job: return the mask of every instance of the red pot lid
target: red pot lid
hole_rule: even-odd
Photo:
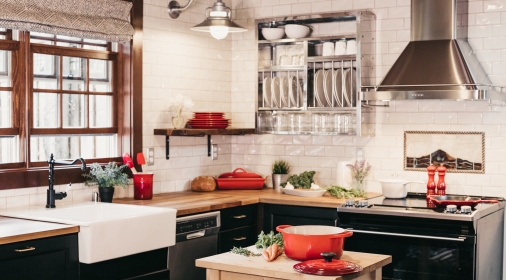
[[[320,253],[324,259],[312,260],[307,261],[294,265],[293,267],[295,271],[306,274],[324,276],[338,276],[343,275],[350,274],[362,271],[364,269],[359,265],[348,261],[340,260],[336,260],[332,259],[336,254],[332,252]]]
[[[248,172],[242,168],[238,168],[231,172],[221,174],[218,178],[262,178],[262,176],[256,173]]]

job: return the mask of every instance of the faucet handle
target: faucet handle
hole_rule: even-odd
[[[99,195],[98,192],[93,192],[92,195],[92,202],[98,202]]]

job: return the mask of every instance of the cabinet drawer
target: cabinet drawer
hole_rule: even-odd
[[[68,249],[77,246],[77,234],[72,234],[70,235],[66,235],[32,240],[13,243],[8,244],[0,246],[0,260],[23,257],[45,253],[54,251],[65,250],[70,250]],[[77,259],[79,257],[76,255],[72,256]]]
[[[219,253],[227,252],[231,250],[234,246],[237,247],[247,247],[255,244],[258,235],[256,231],[256,226],[247,226],[241,228],[225,231],[219,233]]]
[[[243,206],[230,208],[221,210],[221,229],[222,231],[246,226],[251,225],[255,225],[256,221],[257,205],[246,205],[248,206]]]

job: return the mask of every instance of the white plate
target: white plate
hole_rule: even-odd
[[[304,100],[302,84],[301,81],[297,80],[296,79],[297,85],[297,89],[299,96],[298,107],[303,107],[303,105],[302,105]]]
[[[356,71],[352,69],[348,69],[345,73],[345,81],[346,95],[348,98],[350,107],[355,107],[356,105],[356,75],[357,75]]]
[[[263,81],[263,95],[264,103],[265,107],[271,107],[271,79],[270,77],[266,77]]]
[[[291,189],[287,189],[281,188],[282,191],[286,194],[298,196],[307,197],[319,197],[324,195],[326,191],[327,190],[321,189],[323,190],[311,190]]]
[[[287,77],[281,77],[280,80],[280,91],[281,97],[282,107],[288,107],[289,89],[289,82]]]
[[[298,88],[297,85],[297,79],[295,76],[291,76],[287,79],[289,79],[289,93],[290,103],[290,107],[297,107],[297,103],[296,96]]]
[[[323,88],[324,72],[326,70],[319,70],[316,74],[314,81],[315,85],[315,94],[318,104],[319,107],[324,107],[328,104],[327,103],[324,96],[324,86]]]
[[[280,81],[279,77],[273,77],[271,83],[271,93],[272,107],[280,107]]]
[[[332,69],[330,70],[326,70],[324,76],[324,81],[323,86],[324,84],[324,92],[325,98],[329,107],[332,107],[332,97],[333,89],[332,91],[333,85],[332,87],[333,81],[333,71]]]
[[[334,72],[334,88],[333,92],[337,105],[335,106],[339,107],[343,107],[343,71],[342,69],[338,69],[338,70]]]

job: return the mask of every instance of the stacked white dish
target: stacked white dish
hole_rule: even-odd
[[[314,106],[319,107],[356,107],[356,71],[353,69],[328,69],[330,70],[321,69],[315,73],[313,81],[313,89],[315,98],[315,102]]]
[[[302,91],[302,86],[297,77],[295,76],[284,76],[280,77],[276,76],[277,77],[267,77],[263,79],[262,92],[263,98],[263,107],[284,108],[289,108],[302,107],[303,96]]]

